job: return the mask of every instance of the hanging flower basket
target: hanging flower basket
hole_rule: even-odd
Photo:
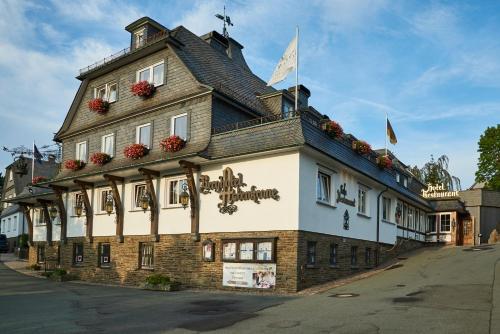
[[[85,165],[85,162],[80,160],[67,160],[66,162],[65,160],[64,167],[67,169],[75,171],[82,169]]]
[[[172,153],[177,152],[184,148],[186,141],[176,135],[173,135],[169,137],[164,139],[160,142],[160,146],[163,151],[166,152]]]
[[[352,142],[352,149],[358,153],[361,154],[369,154],[371,151],[371,147],[367,142],[360,140],[356,140]]]
[[[93,153],[90,157],[90,161],[94,164],[100,166],[102,166],[110,161],[111,161],[112,157],[109,155],[105,153],[99,152],[95,152],[97,153]]]
[[[48,180],[46,177],[40,176],[37,176],[33,177],[32,181],[32,185],[35,185],[41,182],[44,182]]]
[[[99,114],[104,114],[108,111],[109,107],[109,102],[105,101],[104,100],[100,98],[95,98],[97,99],[93,99],[88,102],[88,107],[90,110]]]
[[[145,80],[136,83],[131,86],[131,92],[132,92],[134,96],[139,96],[143,98],[147,98],[151,97],[154,93],[156,89],[154,85]]]
[[[322,124],[322,128],[326,134],[332,138],[333,139],[337,139],[342,137],[344,133],[342,128],[339,123],[338,123],[334,121],[327,121]]]
[[[124,149],[124,156],[130,159],[135,160],[139,159],[148,154],[149,150],[144,144],[131,144]]]
[[[385,168],[389,169],[392,168],[392,161],[387,155],[383,155],[376,158],[376,162],[379,167],[379,168],[383,169]]]

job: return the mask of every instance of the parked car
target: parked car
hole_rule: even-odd
[[[0,253],[7,253],[8,251],[8,247],[7,236],[4,234],[0,234]]]

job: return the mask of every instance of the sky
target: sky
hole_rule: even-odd
[[[472,185],[477,164],[477,141],[486,128],[500,122],[500,1],[433,1],[337,0],[286,1],[282,0],[230,1],[215,0],[197,1],[121,1],[101,0],[69,1],[58,0],[44,1],[0,0],[0,52],[0,146],[15,147],[20,145],[31,146],[34,139],[39,146],[52,144],[53,135],[60,127],[79,86],[76,76],[80,68],[87,66],[128,46],[130,36],[123,27],[143,16],[149,16],[169,28],[182,25],[199,35],[215,30],[221,32],[223,23],[213,15],[223,12],[223,5],[234,24],[229,30],[230,35],[244,46],[244,56],[253,72],[267,81],[283,52],[294,35],[296,25],[300,27],[299,81],[311,90],[310,105],[340,123],[345,131],[369,142],[373,148],[383,148],[385,144],[385,116],[387,112],[399,142],[390,148],[405,164],[423,166],[432,156],[438,157],[444,154],[450,158],[449,171],[461,179],[463,189]],[[0,151],[0,169],[12,162],[11,154]],[[292,75],[274,88],[280,89],[295,85]]]

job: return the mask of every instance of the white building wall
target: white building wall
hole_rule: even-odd
[[[123,235],[149,235],[151,232],[150,211],[143,212],[143,210],[139,208],[135,208],[134,197],[135,186],[141,184],[145,184],[143,180],[135,182],[126,182],[122,198],[122,202],[124,206],[124,220]],[[153,183],[155,188],[156,194],[158,196],[160,191],[158,187],[158,181],[155,179]]]
[[[112,189],[109,187],[99,187],[94,189],[93,206],[93,236],[111,236],[116,235],[116,215],[114,210],[109,216],[106,212],[101,210],[102,206],[101,207],[102,195],[103,191],[109,191]],[[118,189],[121,199],[123,196],[123,186],[118,183]]]
[[[31,215],[33,223],[33,241],[46,241],[46,226],[45,224],[40,222],[40,216],[41,208],[31,209]]]
[[[168,181],[175,180],[186,179],[185,174],[175,175],[164,177],[160,180],[159,203],[160,208],[159,217],[159,234],[177,234],[190,233],[191,229],[190,208],[183,209],[181,206],[168,206]],[[199,173],[193,173],[198,186]]]
[[[66,197],[65,204],[67,216],[67,237],[80,237],[86,235],[86,220],[85,213],[82,214],[81,217],[77,217],[74,211],[75,201],[75,195],[81,191],[69,192]],[[93,195],[93,190],[87,190],[88,195],[91,201],[93,202]],[[91,205],[93,206],[92,202]]]

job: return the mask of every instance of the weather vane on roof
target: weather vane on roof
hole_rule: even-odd
[[[229,34],[227,30],[226,25],[227,23],[227,26],[233,26],[233,24],[229,16],[226,16],[225,7],[224,5],[224,8],[223,15],[219,14],[217,14],[214,16],[223,21],[223,36],[227,38],[229,37]]]

